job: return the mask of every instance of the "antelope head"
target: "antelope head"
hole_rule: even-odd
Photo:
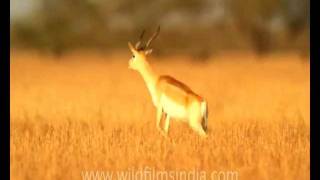
[[[149,47],[151,43],[158,35],[160,30],[160,25],[157,30],[149,39],[146,43],[142,43],[143,35],[144,37],[145,30],[143,30],[139,38],[139,41],[133,46],[129,41],[128,44],[130,51],[131,49],[132,55],[132,56],[130,60],[129,61],[129,69],[138,70],[142,67],[147,63],[146,58],[146,56],[152,53],[152,49],[149,49]]]

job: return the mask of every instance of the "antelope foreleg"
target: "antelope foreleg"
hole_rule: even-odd
[[[164,130],[167,135],[168,133],[170,122],[170,117],[167,113],[166,115],[165,124]]]
[[[160,126],[161,121],[163,117],[165,114],[163,111],[162,107],[157,107],[157,121],[156,125],[158,130],[159,130],[162,135],[166,136],[166,134],[165,134]]]

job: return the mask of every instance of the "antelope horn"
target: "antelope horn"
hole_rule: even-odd
[[[145,31],[146,30],[143,30],[139,38],[139,41],[135,44],[135,48],[138,49],[141,43],[141,41],[144,35]]]
[[[145,48],[149,47],[149,46],[153,40],[157,37],[160,31],[160,26],[158,26],[157,30],[151,37],[146,44]]]

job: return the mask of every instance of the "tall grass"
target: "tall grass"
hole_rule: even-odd
[[[116,171],[131,168],[151,167],[160,170],[186,170],[199,169],[207,171],[230,170],[239,172],[239,179],[309,179],[310,161],[309,157],[310,147],[310,88],[309,63],[292,54],[271,55],[262,60],[252,54],[230,53],[215,57],[205,63],[195,63],[182,56],[171,57],[164,60],[150,58],[150,62],[156,71],[165,74],[169,74],[184,82],[201,95],[205,97],[209,104],[209,135],[207,139],[201,139],[187,126],[179,122],[171,121],[168,139],[163,138],[157,130],[155,124],[155,109],[152,105],[150,97],[141,77],[137,73],[127,69],[127,60],[130,54],[103,54],[79,53],[69,54],[56,62],[52,57],[34,53],[14,52],[11,58],[11,80],[10,159],[10,175],[12,179],[81,179],[81,172],[86,170]]]

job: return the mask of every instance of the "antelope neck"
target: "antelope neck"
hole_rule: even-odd
[[[158,77],[158,75],[156,74],[148,63],[145,63],[143,67],[144,68],[139,69],[139,72],[143,78],[146,84],[152,98],[154,104],[156,105],[156,101],[155,103],[156,97],[156,91],[155,87]]]

